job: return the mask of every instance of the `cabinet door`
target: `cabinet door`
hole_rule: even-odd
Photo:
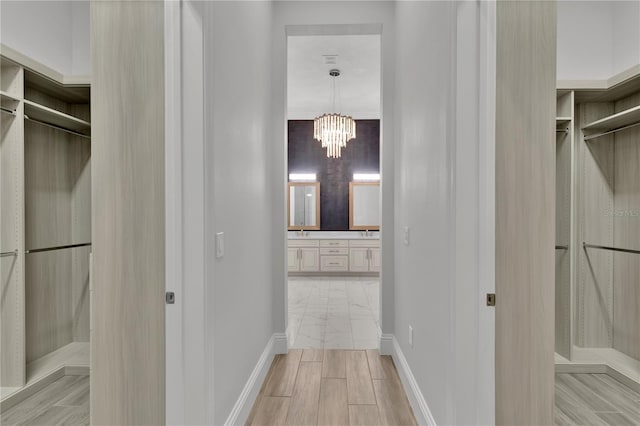
[[[381,261],[380,248],[370,248],[370,269],[368,269],[372,272],[380,272]]]
[[[301,248],[300,271],[311,272],[320,271],[319,260],[319,249],[315,248]]]
[[[368,248],[349,248],[349,270],[352,272],[368,272],[369,270]]]
[[[299,267],[298,248],[288,248],[288,271],[299,271],[300,269]]]

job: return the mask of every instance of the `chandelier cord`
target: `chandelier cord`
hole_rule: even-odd
[[[335,93],[336,91],[335,86],[336,80],[336,76],[333,76],[333,82],[332,80],[333,86],[333,90],[332,107],[332,111],[335,112],[336,112],[335,103],[336,94]]]

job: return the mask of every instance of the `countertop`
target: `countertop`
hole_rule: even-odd
[[[325,239],[348,239],[352,240],[359,239],[379,239],[379,231],[369,231],[370,236],[365,236],[363,231],[304,231],[305,236],[298,235],[300,231],[288,231],[288,239],[318,239],[316,240]]]

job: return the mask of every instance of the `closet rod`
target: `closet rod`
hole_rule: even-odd
[[[38,124],[56,129],[62,131],[81,137],[89,139],[91,139],[91,136],[87,135],[77,132],[58,126],[43,122],[42,121],[31,118],[25,115],[25,119],[26,119]]]
[[[589,135],[584,137],[585,142],[586,141],[617,132],[638,126],[640,126],[640,122],[618,128],[605,132],[598,134]]]
[[[18,250],[14,250],[14,251],[5,252],[1,252],[0,254],[0,258],[1,257],[18,256]]]
[[[50,251],[66,249],[80,247],[91,246],[91,243],[78,243],[80,244],[76,244],[57,246],[44,248],[27,250],[26,249],[25,254],[29,254],[34,253]]]
[[[557,250],[568,250],[568,245],[556,245],[555,248]]]
[[[0,111],[14,116],[16,115],[16,113],[15,111],[4,107],[0,107]]]
[[[621,252],[637,254],[640,254],[640,250],[635,250],[619,248],[614,247],[597,245],[589,244],[583,242],[583,246],[586,250],[586,248],[591,248],[607,250]]]

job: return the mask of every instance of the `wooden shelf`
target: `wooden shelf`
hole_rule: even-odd
[[[640,106],[635,107],[590,123],[583,127],[583,130],[591,130],[595,131],[606,132],[630,125],[640,122]]]
[[[572,118],[570,117],[556,117],[556,128],[563,128],[567,126],[572,120]]]
[[[3,109],[5,109],[10,110],[15,112],[20,101],[20,99],[13,96],[3,91],[0,91],[0,104]]]
[[[25,99],[24,102],[24,112],[27,117],[41,122],[82,134],[88,136],[90,135],[91,124],[88,122],[72,116],[44,106]]]

